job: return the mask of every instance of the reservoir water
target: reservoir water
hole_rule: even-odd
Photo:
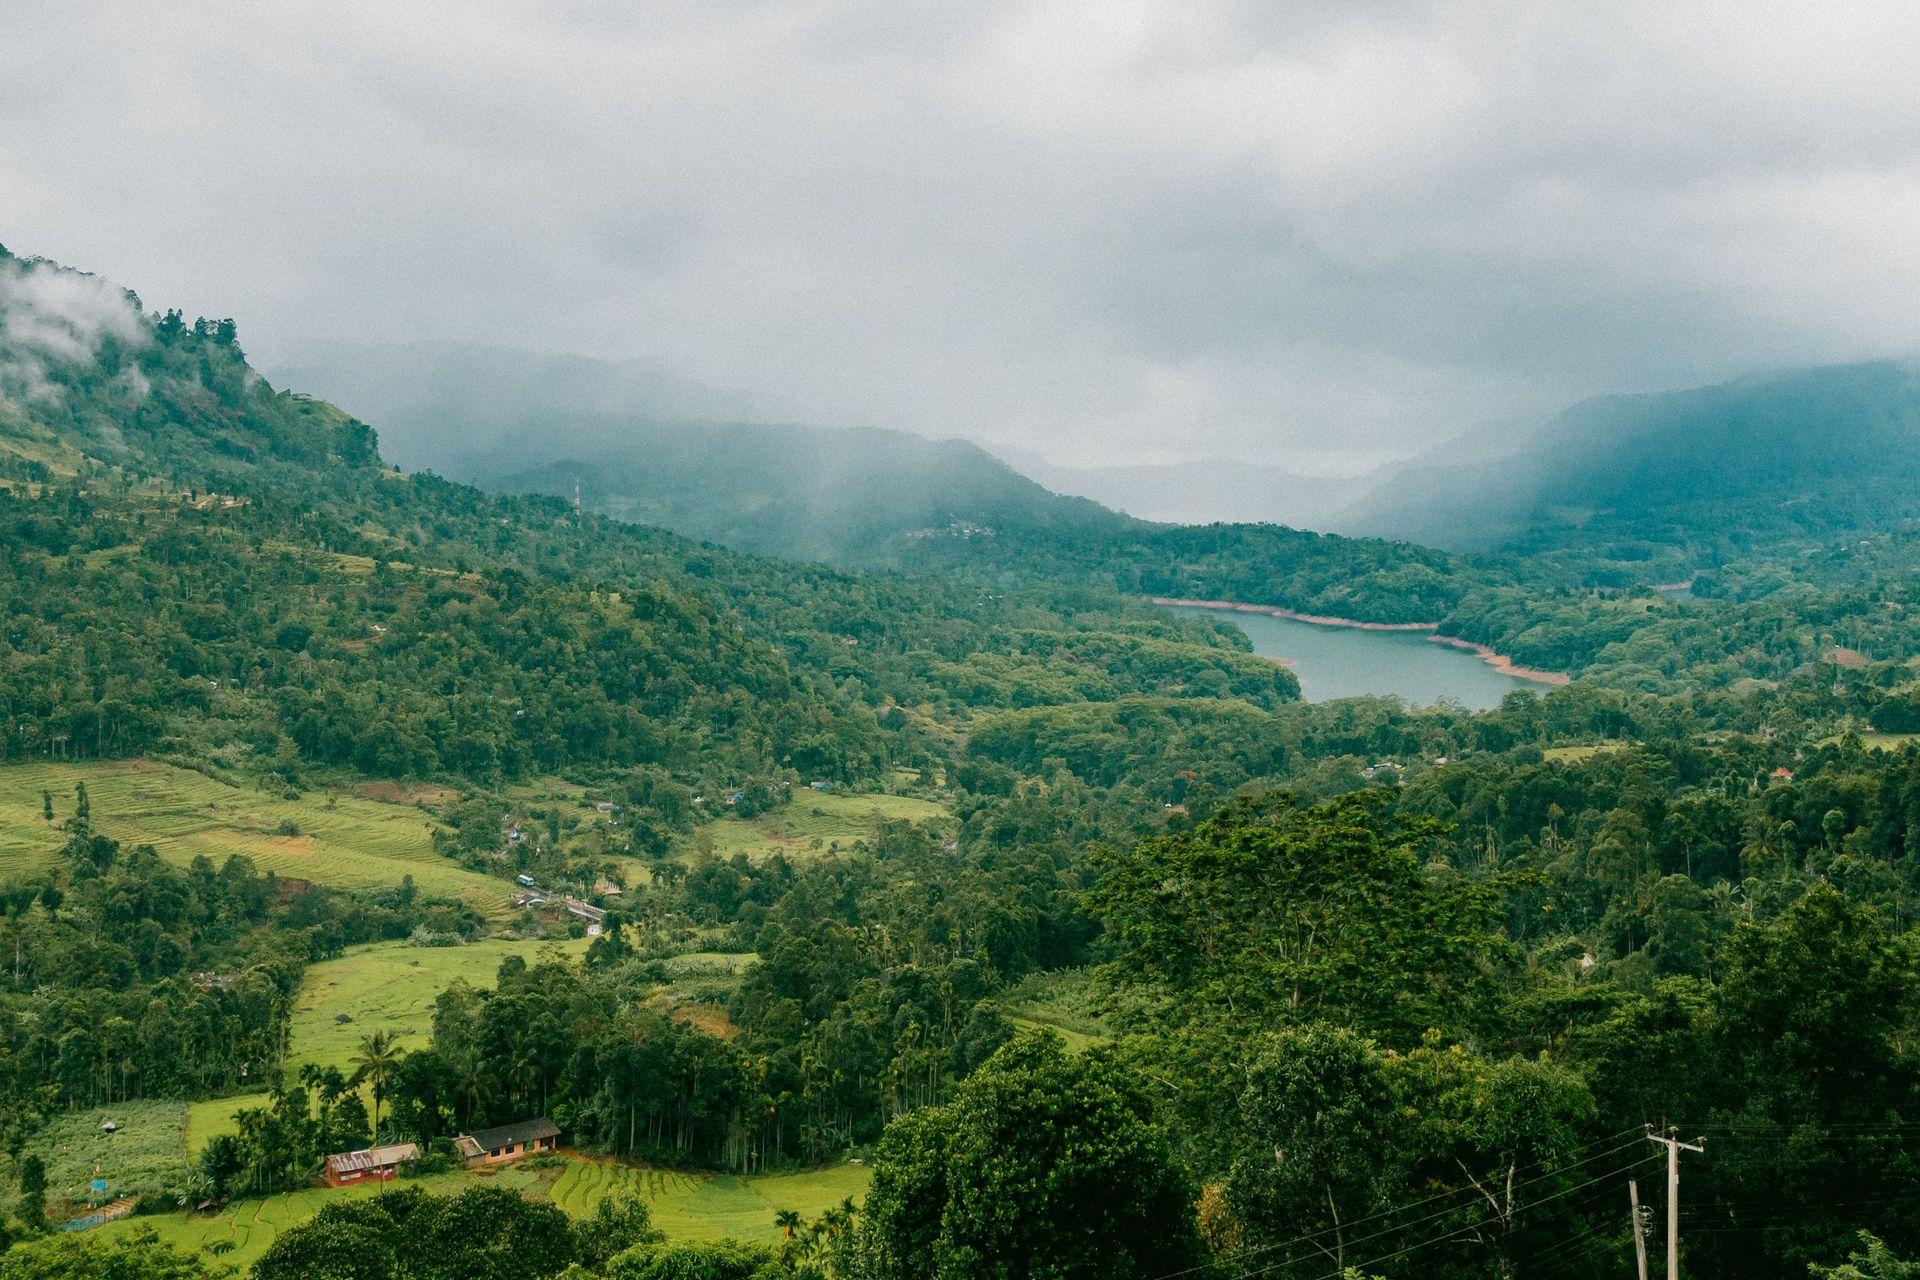
[[[1304,700],[1315,702],[1360,695],[1397,695],[1411,705],[1428,706],[1445,699],[1475,710],[1491,709],[1513,690],[1544,691],[1544,685],[1503,674],[1472,653],[1428,642],[1427,632],[1386,632],[1311,624],[1265,614],[1180,606],[1176,612],[1228,621],[1247,634],[1256,654],[1287,661],[1300,683]]]

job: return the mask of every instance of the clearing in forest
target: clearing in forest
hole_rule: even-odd
[[[683,854],[690,853],[710,837],[714,854],[725,860],[743,852],[754,862],[780,853],[795,861],[830,851],[836,843],[844,850],[873,834],[885,821],[927,821],[949,817],[945,807],[926,799],[886,794],[843,794],[796,789],[791,801],[783,807],[750,819],[723,817],[699,829],[681,844]]]
[[[433,850],[428,817],[415,807],[320,791],[290,799],[216,780],[202,773],[144,760],[0,765],[0,877],[49,865],[67,836],[62,824],[74,815],[77,783],[87,784],[93,829],[126,845],[151,844],[169,861],[183,867],[202,854],[219,864],[237,853],[251,858],[258,870],[349,891],[371,891],[394,887],[410,874],[423,894],[463,900],[490,917],[502,917],[511,910],[511,884],[466,870]],[[54,820],[45,819],[45,794],[52,793]]]

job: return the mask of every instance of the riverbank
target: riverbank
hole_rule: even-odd
[[[1278,607],[1223,601],[1153,597],[1150,602],[1160,606],[1214,609],[1272,616],[1313,625],[1382,632],[1435,632],[1439,624],[1434,622],[1378,623],[1320,615],[1312,615]]]
[[[1455,637],[1434,635],[1428,637],[1429,642],[1473,653],[1501,673],[1515,678],[1557,687],[1569,685],[1572,679],[1568,674],[1519,666],[1508,657],[1486,646]]]
[[[1317,626],[1379,632],[1437,632],[1439,624],[1435,622],[1382,623],[1303,613],[1279,607],[1235,602],[1178,598],[1151,597],[1151,603],[1168,607],[1200,608],[1270,616]],[[1455,637],[1427,634],[1429,642],[1472,653],[1499,673],[1516,679],[1557,687],[1568,685],[1572,678],[1566,673],[1524,667],[1488,646]]]

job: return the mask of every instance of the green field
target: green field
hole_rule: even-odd
[[[1064,970],[1032,975],[1007,992],[1000,1003],[1010,1022],[1021,1028],[1049,1031],[1060,1036],[1069,1050],[1077,1053],[1112,1039],[1112,1031],[1101,1019],[1094,979],[1087,970]]]
[[[575,1216],[590,1214],[600,1198],[610,1193],[636,1192],[647,1202],[655,1222],[670,1238],[700,1240],[728,1237],[772,1243],[780,1236],[773,1222],[778,1211],[792,1208],[808,1220],[849,1198],[858,1204],[864,1197],[871,1174],[866,1166],[845,1163],[803,1173],[754,1176],[685,1173],[579,1160],[571,1161],[549,1193],[554,1201]]]
[[[1576,762],[1588,759],[1603,752],[1622,750],[1625,744],[1616,742],[1609,742],[1600,744],[1546,748],[1542,752],[1543,758],[1550,762]]]
[[[107,1180],[109,1198],[179,1186],[184,1179],[187,1161],[183,1138],[188,1108],[178,1101],[138,1101],[56,1116],[34,1140],[32,1149],[46,1161],[49,1201],[76,1204],[88,1201],[88,1182],[97,1176]],[[110,1133],[101,1127],[111,1122],[116,1130]]]
[[[780,1236],[773,1219],[780,1209],[794,1209],[808,1220],[845,1199],[863,1200],[871,1175],[867,1166],[844,1164],[802,1173],[744,1177],[664,1171],[573,1158],[561,1170],[514,1167],[483,1173],[449,1173],[389,1185],[418,1186],[435,1193],[451,1193],[479,1183],[510,1187],[534,1199],[549,1199],[575,1216],[590,1215],[600,1199],[610,1193],[637,1192],[649,1206],[655,1222],[672,1240],[702,1240],[730,1237],[773,1244]],[[236,1203],[218,1214],[175,1213],[127,1219],[97,1229],[106,1234],[153,1228],[163,1239],[185,1251],[217,1250],[221,1261],[244,1268],[259,1257],[281,1232],[308,1220],[326,1203],[380,1193],[381,1183],[335,1189],[316,1188]]]
[[[437,994],[458,979],[483,988],[491,988],[500,962],[508,955],[519,955],[531,963],[546,953],[578,958],[587,946],[586,939],[551,942],[534,940],[486,939],[459,947],[422,948],[402,942],[376,943],[350,949],[342,956],[310,966],[305,972],[291,1023],[288,1071],[296,1074],[303,1065],[333,1066],[350,1075],[353,1055],[363,1037],[381,1031],[392,1033],[404,1049],[423,1047],[430,1036],[433,1004]],[[189,1148],[197,1154],[214,1135],[234,1132],[234,1114],[265,1103],[262,1093],[191,1104],[187,1131]]]
[[[171,862],[184,866],[203,853],[219,864],[234,853],[249,856],[259,870],[348,890],[388,889],[410,874],[424,894],[465,900],[483,913],[502,917],[510,911],[511,889],[505,882],[464,870],[432,850],[427,819],[417,808],[344,794],[312,793],[290,800],[224,783],[199,773],[145,760],[0,766],[0,877],[49,863],[66,837],[59,823],[73,814],[76,782],[87,784],[94,829],[125,844],[150,843]],[[53,792],[56,822],[44,820],[42,791]],[[302,833],[296,836],[276,834],[289,822]]]
[[[752,819],[721,818],[699,829],[694,836],[683,842],[682,853],[688,853],[710,837],[714,853],[725,860],[741,852],[756,861],[781,853],[795,860],[830,851],[836,841],[843,849],[872,835],[885,821],[924,821],[948,817],[945,807],[926,799],[882,794],[845,795],[800,789],[785,807]]]
[[[1920,733],[1896,733],[1873,731],[1865,731],[1859,735],[1864,746],[1870,749],[1885,751],[1896,751],[1909,743],[1920,741]]]

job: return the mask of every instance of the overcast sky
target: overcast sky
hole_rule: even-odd
[[[608,3],[329,3],[10,0],[0,43],[0,243],[111,276],[156,305],[234,317],[257,362],[282,362],[326,337],[463,339],[647,361],[753,397],[769,416],[957,434],[1071,463],[1221,454],[1325,468],[1416,449],[1468,428],[1540,414],[1590,392],[1682,385],[1781,364],[1920,352],[1920,12],[1912,4],[1435,4],[1086,0]]]

